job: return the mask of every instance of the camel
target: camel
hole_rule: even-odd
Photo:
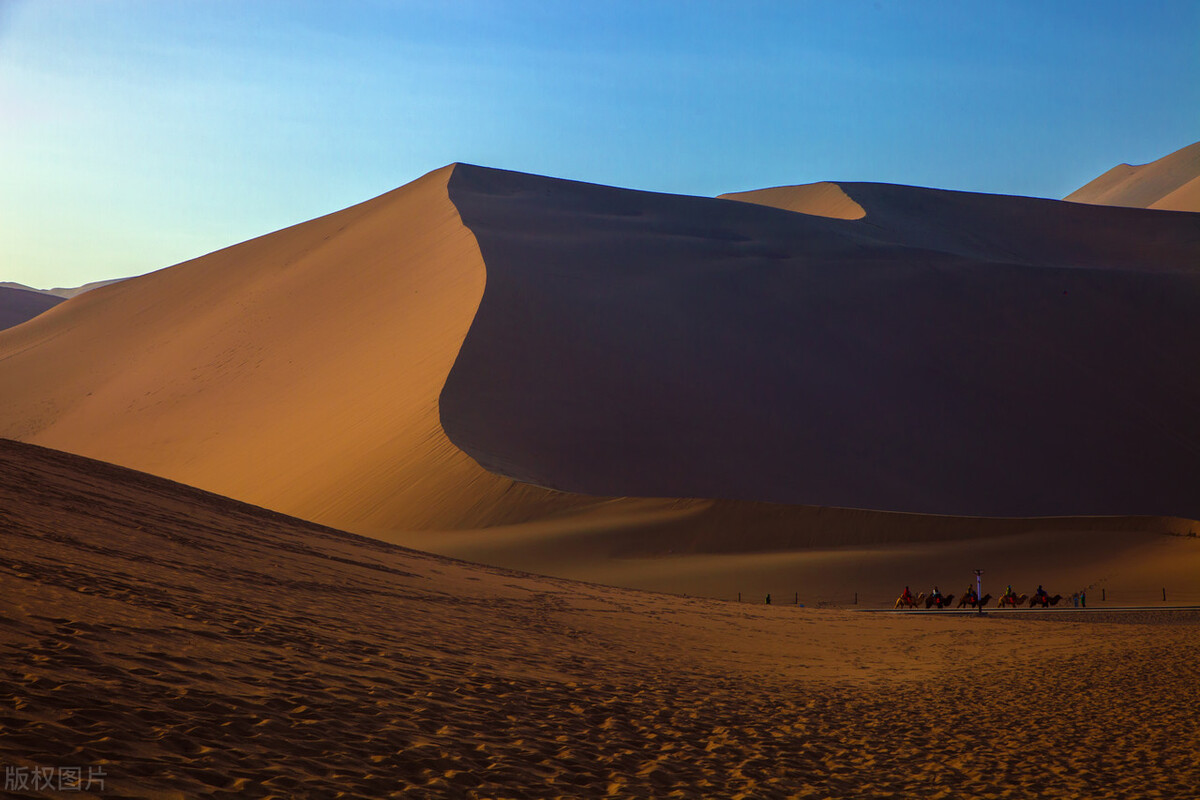
[[[957,607],[961,608],[965,605],[968,605],[979,608],[985,607],[992,597],[990,594],[986,594],[977,602],[971,601],[968,596],[964,595],[960,600]]]
[[[1029,599],[1027,594],[1022,594],[1009,597],[1003,596],[998,600],[998,607],[1002,608],[1009,606],[1016,608],[1024,604]]]
[[[1055,606],[1062,600],[1062,595],[1057,594],[1051,597],[1047,597],[1040,603],[1042,607]],[[1039,604],[1039,598],[1035,596],[1029,599],[1029,606],[1032,608]]]
[[[896,599],[895,609],[908,608],[915,608],[924,601],[925,595],[923,591],[910,601],[906,601],[902,596]]]
[[[939,609],[949,607],[955,596],[954,594],[943,595],[940,605],[935,606]],[[925,598],[925,608],[929,609],[934,606],[936,601],[934,597],[930,596]]]

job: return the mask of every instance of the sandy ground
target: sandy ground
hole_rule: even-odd
[[[152,797],[241,796],[515,798],[647,797],[744,798],[831,797],[1175,798],[1189,796],[1200,781],[1200,638],[1197,612],[1115,612],[935,617],[732,603],[621,590],[475,566],[340,533],[121,469],[15,443],[0,443],[0,705],[0,762],[17,769],[76,766],[104,771],[105,796]]]
[[[1200,141],[1147,164],[1141,165],[1120,164],[1064,198],[1074,202],[1192,212],[1200,212]]]

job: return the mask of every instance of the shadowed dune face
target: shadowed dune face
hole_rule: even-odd
[[[1141,165],[1120,164],[1064,198],[1069,201],[1094,204],[1195,212],[1200,212],[1200,141],[1153,162]]]
[[[0,330],[16,326],[30,320],[62,302],[61,298],[53,297],[26,290],[6,287],[0,287]]]
[[[868,214],[860,221],[828,219],[742,203],[633,192],[460,165],[449,181],[451,198],[479,244],[488,272],[488,288],[441,396],[441,420],[450,440],[492,471],[566,491],[616,496],[708,497],[947,514],[999,516],[1199,512],[1194,487],[1200,477],[1200,383],[1191,367],[1200,356],[1200,232],[1188,216],[869,184],[842,187]]]
[[[990,797],[1188,796],[1200,780],[1194,709],[1200,694],[1197,614],[1111,613],[933,618],[734,603],[638,593],[474,566],[340,533],[128,470],[22,444],[0,441],[0,692],[6,701],[0,760],[15,772],[75,765],[103,773],[104,795],[139,798],[216,795],[311,797],[765,797],[976,795]],[[929,731],[954,732],[930,748]]]

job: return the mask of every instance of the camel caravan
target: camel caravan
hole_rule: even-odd
[[[895,601],[894,609],[951,609],[955,594],[942,595],[936,586],[930,594],[922,592],[914,596],[906,585],[904,592]],[[1049,596],[1040,585],[1032,596],[1023,593],[1016,594],[1010,585],[1006,591],[997,601],[997,608],[1041,607],[1046,608],[1058,605],[1064,597],[1059,594]],[[975,589],[969,586],[958,601],[956,608],[964,607],[982,610],[992,599],[992,594],[985,594],[980,598]]]

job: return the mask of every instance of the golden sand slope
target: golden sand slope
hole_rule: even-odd
[[[1127,164],[1118,165],[1064,198],[1069,201],[1095,204],[1196,212],[1200,212],[1200,141],[1147,164],[1134,166]]]
[[[751,191],[720,194],[719,198],[760,204],[806,214],[843,219],[861,219],[866,213],[863,208],[846,194],[838,184],[829,182],[821,182],[798,186],[785,186]]]
[[[0,330],[18,325],[31,319],[62,302],[60,298],[47,296],[36,292],[0,286]]]
[[[381,529],[454,527],[518,521],[554,508],[591,502],[553,496],[486,473],[445,439],[437,417],[437,398],[484,290],[485,271],[474,241],[445,195],[449,166],[403,188],[357,206],[151,274],[93,290],[64,304],[57,312],[0,338],[0,431],[4,435],[106,459],[307,518]]]
[[[1200,782],[1200,757],[1194,709],[1200,698],[1200,617],[1195,613],[1071,613],[1049,616],[913,617],[730,603],[624,591],[478,567],[339,533],[146,476],[31,446],[0,442],[0,636],[1,762],[16,770],[74,767],[103,774],[105,797],[189,797],[227,791],[250,797],[590,798],[595,797],[772,798],[883,797],[1187,797]]]

